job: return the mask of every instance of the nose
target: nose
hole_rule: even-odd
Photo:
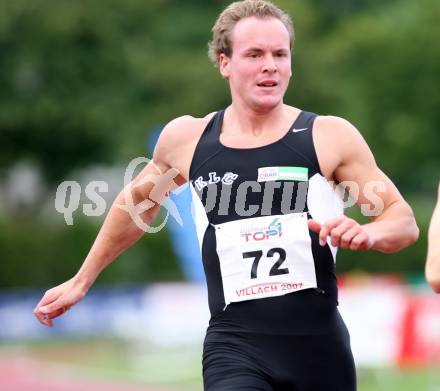
[[[270,53],[269,55],[265,56],[262,71],[264,72],[273,73],[277,71],[277,67],[273,57]]]

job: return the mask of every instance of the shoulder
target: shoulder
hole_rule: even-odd
[[[346,119],[340,117],[327,115],[325,116],[318,115],[315,120],[315,124],[314,129],[317,133],[331,137],[340,136],[351,138],[362,137],[356,127]]]
[[[201,118],[198,118],[187,115],[176,118],[169,122],[162,130],[154,150],[153,160],[161,163],[167,166],[185,166],[185,163],[182,164],[181,160],[188,161],[191,159],[193,151],[204,130],[216,112],[213,112]]]
[[[185,115],[174,119],[167,123],[161,132],[160,137],[158,143],[179,143],[189,141],[196,136],[200,136],[211,119],[215,115],[215,111],[201,118],[197,118],[189,115]]]
[[[350,171],[353,171],[357,166],[369,167],[373,170],[376,165],[374,157],[369,147],[359,131],[352,123],[343,118],[335,116],[317,116],[313,128],[313,139],[319,162],[322,172],[328,179],[340,181],[350,177]]]
[[[317,142],[321,142],[332,147],[334,151],[340,153],[341,157],[359,154],[360,152],[365,158],[365,154],[370,155],[370,150],[365,140],[359,130],[349,121],[343,118],[335,116],[318,116],[315,121],[314,134]]]

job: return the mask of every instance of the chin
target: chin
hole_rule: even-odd
[[[267,99],[263,99],[256,101],[253,102],[253,107],[254,107],[256,111],[262,112],[266,112],[271,110],[282,104],[282,100],[278,98],[277,99],[271,98],[269,99],[265,98]]]

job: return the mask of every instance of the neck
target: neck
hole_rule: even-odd
[[[274,129],[284,129],[289,126],[290,126],[292,121],[301,111],[300,109],[281,103],[272,109],[262,110],[255,109],[248,106],[238,104],[234,99],[232,103],[225,111],[224,123],[229,132],[253,135],[258,136],[265,133],[273,133]]]
[[[288,114],[287,106],[282,103],[271,109],[265,110],[257,110],[247,107],[242,107],[233,102],[226,110],[225,116],[228,118],[228,122],[231,126],[231,128],[239,130],[242,133],[248,133],[256,135],[261,133],[268,129],[273,129],[278,123],[282,123]]]

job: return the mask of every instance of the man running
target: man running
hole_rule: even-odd
[[[83,265],[73,278],[47,292],[34,311],[41,323],[52,327],[53,319],[80,301],[103,269],[121,253],[136,242],[144,233],[118,205],[125,205],[126,194],[137,203],[154,200],[154,206],[143,213],[143,220],[149,224],[157,214],[162,200],[157,198],[157,186],[167,187],[165,179],[154,184],[147,180],[148,176],[175,170],[177,185],[190,181],[195,212],[195,219],[207,282],[211,317],[204,344],[203,369],[205,390],[246,390],[353,391],[356,387],[356,376],[347,330],[338,310],[335,264],[336,249],[397,251],[415,242],[419,234],[411,209],[390,180],[377,166],[371,152],[359,132],[346,120],[330,116],[321,116],[284,104],[283,98],[291,76],[291,51],[294,40],[293,26],[289,16],[273,4],[262,0],[246,0],[232,3],[221,14],[215,24],[209,54],[230,87],[232,102],[227,108],[200,118],[186,116],[175,119],[164,128],[153,155],[153,159],[134,181],[118,195]],[[371,223],[363,225],[343,216],[342,203],[329,183],[350,183],[350,191],[364,212],[372,216]]]
[[[425,269],[426,278],[428,282],[436,293],[440,293],[440,184],[439,182],[437,201],[431,220],[428,235],[428,251]]]

